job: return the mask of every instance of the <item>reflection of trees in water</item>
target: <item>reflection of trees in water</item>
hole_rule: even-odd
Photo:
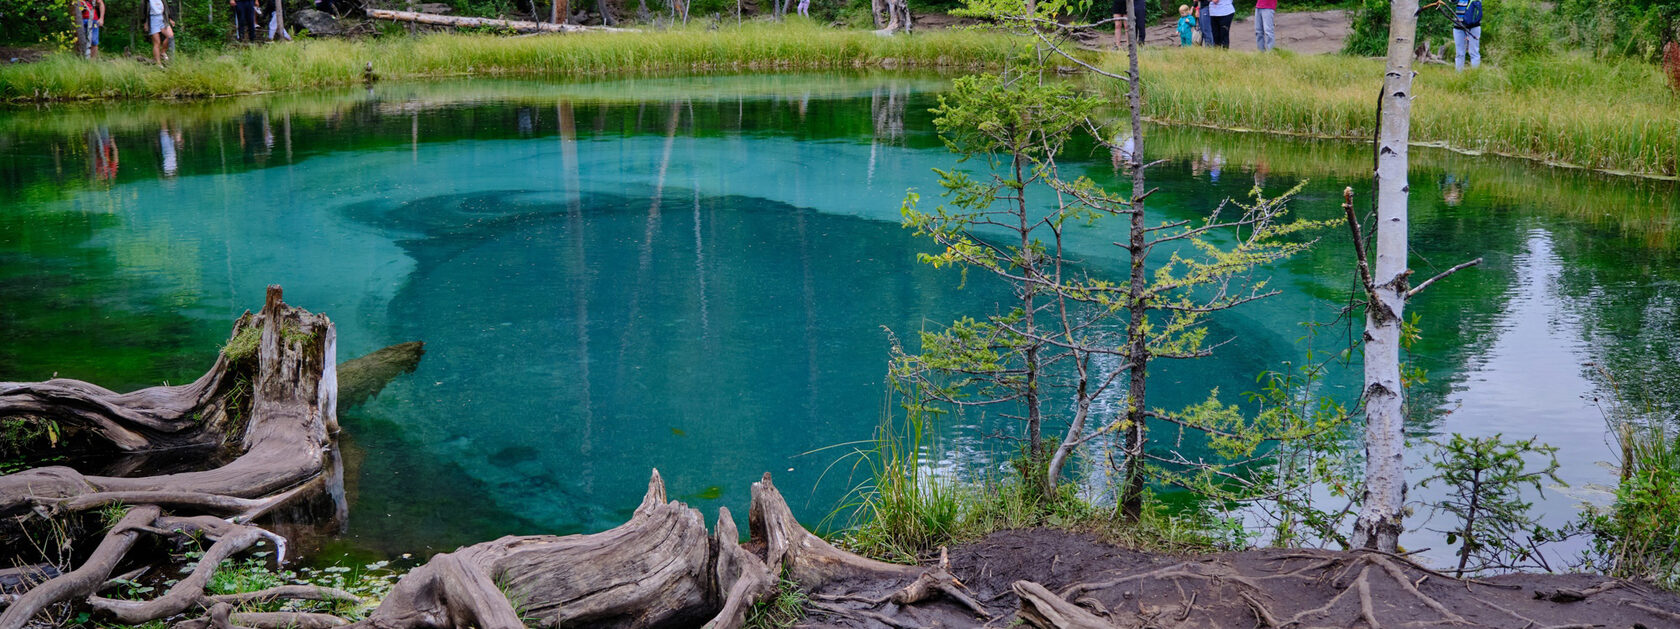
[[[1680,421],[1680,278],[1676,272],[1680,257],[1675,251],[1642,250],[1642,255],[1630,255],[1631,244],[1585,230],[1562,231],[1556,245],[1567,261],[1557,277],[1557,294],[1563,298],[1562,307],[1578,316],[1582,336],[1596,365],[1583,366],[1587,376],[1599,385],[1601,394],[1610,394],[1612,386],[1621,390],[1625,401],[1640,409],[1648,405],[1654,416]]]
[[[871,117],[874,124],[874,131],[877,141],[884,140],[894,145],[902,139],[905,129],[904,119],[909,93],[896,83],[874,88],[871,97]]]

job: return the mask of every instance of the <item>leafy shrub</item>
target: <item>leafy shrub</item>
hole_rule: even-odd
[[[1680,590],[1680,437],[1672,426],[1672,418],[1664,418],[1653,403],[1629,400],[1614,379],[1608,379],[1612,395],[1598,403],[1620,448],[1620,481],[1612,506],[1589,508],[1570,533],[1586,533],[1592,546],[1583,556],[1583,567],[1615,577],[1645,579],[1672,590]]]
[[[1559,0],[1553,12],[1553,21],[1564,41],[1587,50],[1598,56],[1627,56],[1649,61],[1657,60],[1665,43],[1680,38],[1680,4],[1670,0]]]
[[[0,43],[13,44],[25,44],[50,43],[61,49],[68,49],[74,41],[74,25],[71,9],[71,0],[0,0]]]

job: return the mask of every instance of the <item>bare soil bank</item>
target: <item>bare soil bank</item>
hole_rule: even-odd
[[[1091,619],[1068,618],[1050,625],[1060,627],[1208,627],[1212,628],[1466,626],[1520,629],[1573,627],[1650,628],[1680,626],[1680,596],[1645,585],[1592,575],[1511,574],[1478,581],[1455,580],[1396,557],[1373,553],[1350,553],[1297,549],[1269,549],[1186,557],[1139,552],[1113,546],[1088,535],[1047,529],[998,532],[980,541],[950,548],[950,571],[993,616],[988,622],[951,600],[926,601],[916,606],[880,609],[880,619],[814,611],[801,626],[881,627],[895,621],[903,626],[1008,626],[1022,602],[1013,584],[1031,580],[1091,613]],[[835,600],[818,591],[813,600]]]

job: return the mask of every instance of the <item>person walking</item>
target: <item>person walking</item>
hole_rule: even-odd
[[[1277,0],[1256,0],[1256,8],[1254,17],[1257,46],[1257,51],[1264,52],[1272,49],[1275,45],[1274,22]]]
[[[1482,0],[1456,0],[1454,15],[1453,39],[1455,50],[1455,68],[1459,71],[1463,71],[1467,54],[1472,68],[1479,67],[1481,61],[1480,44],[1482,13]]]
[[[163,0],[148,0],[148,34],[151,38],[154,60],[157,65],[161,66],[168,57],[163,51],[171,45],[174,35],[172,27],[174,23],[167,15],[167,9]]]
[[[797,14],[802,17],[809,18],[809,10],[810,0],[799,0],[797,7]]]
[[[1115,44],[1117,49],[1126,50],[1126,43],[1123,37],[1123,28],[1127,22],[1129,17],[1135,17],[1132,21],[1137,34],[1137,40],[1140,47],[1145,41],[1145,37],[1147,0],[1113,0],[1112,8],[1115,25]]]
[[[78,30],[82,40],[83,50],[81,51],[84,57],[91,59],[97,57],[99,45],[99,38],[100,30],[103,25],[106,8],[104,0],[74,0],[73,6],[78,19]]]
[[[1213,45],[1218,47],[1229,48],[1230,44],[1229,34],[1235,11],[1233,0],[1211,0],[1209,11],[1213,28]]]

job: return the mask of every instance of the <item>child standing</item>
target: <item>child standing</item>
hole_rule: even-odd
[[[1197,28],[1197,20],[1187,5],[1180,5],[1179,10],[1181,16],[1177,22],[1176,28],[1180,38],[1181,46],[1191,46],[1193,43],[1193,35]]]

